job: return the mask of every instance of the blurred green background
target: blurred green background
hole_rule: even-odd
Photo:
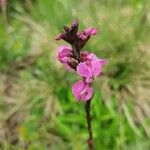
[[[92,103],[92,126],[94,137],[95,150],[150,150],[150,50],[150,1],[146,0],[8,0],[7,6],[1,3],[0,22],[0,150],[86,150],[87,146],[86,141],[88,136],[85,116],[84,103],[77,103],[71,92],[71,85],[79,78],[74,72],[68,73],[60,63],[56,60],[56,48],[62,44],[66,44],[64,41],[56,42],[54,39],[57,34],[61,32],[64,25],[69,25],[73,18],[78,18],[80,23],[80,30],[90,26],[98,28],[99,34],[91,39],[84,49],[88,50],[95,53],[101,58],[107,59],[108,63],[104,69],[104,75],[94,82],[95,94]]]

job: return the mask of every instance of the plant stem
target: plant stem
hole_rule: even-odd
[[[93,138],[91,124],[91,115],[90,110],[91,106],[90,108],[91,100],[91,99],[87,101],[85,105],[86,115],[87,124],[88,128],[87,126],[88,129],[89,137],[87,141],[89,149],[89,150],[93,150],[94,149],[93,144]]]
[[[2,12],[2,16],[4,21],[4,25],[6,26],[7,32],[8,30],[8,26],[7,13],[7,1],[5,0],[2,1],[0,0],[0,4]]]

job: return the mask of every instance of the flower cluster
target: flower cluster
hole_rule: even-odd
[[[91,28],[91,27],[86,29],[81,32],[78,31],[78,28],[79,24],[77,20],[73,20],[70,28],[66,26],[64,26],[64,32],[60,34],[56,37],[56,40],[61,40],[61,39],[67,42],[72,46],[70,47],[66,45],[58,47],[58,59],[61,63],[65,65],[68,70],[75,70],[79,76],[80,75],[82,78],[82,80],[80,80],[73,84],[72,89],[73,94],[79,102],[81,100],[85,101],[90,100],[93,94],[93,89],[91,85],[93,80],[102,73],[102,68],[105,63],[106,65],[106,60],[104,59],[99,59],[95,54],[87,52],[88,51],[81,52],[81,50],[90,38],[92,36],[96,35],[97,31],[95,28]]]

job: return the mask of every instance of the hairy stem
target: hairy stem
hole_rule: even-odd
[[[87,101],[85,105],[86,115],[87,125],[89,136],[88,140],[87,141],[89,149],[89,150],[93,150],[94,149],[93,144],[93,138],[91,124],[91,115],[90,110],[91,106],[90,108],[91,104],[91,99]]]

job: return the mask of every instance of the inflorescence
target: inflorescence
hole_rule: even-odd
[[[78,28],[79,24],[77,20],[73,20],[71,26],[71,27],[64,26],[64,32],[60,34],[56,37],[56,40],[63,40],[70,44],[72,46],[70,47],[66,45],[65,45],[58,47],[58,56],[57,56],[59,61],[66,66],[67,70],[75,70],[79,76],[80,75],[82,78],[82,80],[80,80],[73,84],[72,88],[72,92],[78,101],[82,101],[80,100],[86,101],[90,100],[93,94],[93,92],[92,83],[95,78],[102,74],[102,68],[105,63],[106,65],[106,60],[104,59],[100,59],[94,54],[87,51],[85,51],[81,52],[81,51],[91,36],[93,36],[97,34],[97,29],[93,28],[90,27],[80,32],[79,33]]]

